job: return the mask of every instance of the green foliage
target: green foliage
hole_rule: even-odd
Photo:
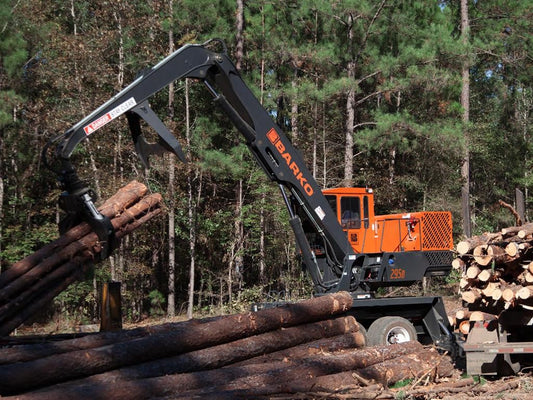
[[[2,58],[2,65],[6,72],[9,78],[22,75],[22,66],[28,58],[26,47],[26,43],[21,34],[17,32],[13,34],[0,36],[0,55]]]
[[[445,277],[445,283],[453,285],[459,283],[460,279],[461,279],[462,273],[459,271],[453,268],[449,275]]]
[[[395,394],[395,399],[398,400],[404,400],[406,398],[407,394],[403,391],[399,391],[399,392]]]
[[[64,320],[71,321],[72,325],[83,324],[89,323],[93,321],[94,316],[93,312],[97,303],[97,298],[94,292],[91,278],[94,271],[91,271],[85,279],[74,283],[55,297],[53,302],[54,312],[60,315],[60,318]]]
[[[376,189],[377,213],[436,209],[453,211],[455,226],[460,226],[460,169],[464,146],[469,146],[476,232],[498,229],[512,222],[508,214],[497,207],[499,198],[511,203],[515,188],[531,192],[533,156],[532,127],[531,1],[507,2],[496,0],[469,2],[472,23],[470,44],[462,44],[457,33],[458,2],[409,0],[382,2],[354,0],[344,2],[260,0],[245,3],[244,52],[240,73],[278,124],[295,143],[320,184],[332,188],[343,181],[347,114],[347,92],[354,91],[354,182]],[[109,2],[101,0],[67,3],[55,0],[47,2],[4,1],[0,6],[0,175],[3,188],[0,247],[3,266],[14,263],[56,237],[54,177],[42,167],[40,153],[45,141],[70,127],[134,79],[139,71],[156,63],[168,53],[170,30],[176,47],[217,37],[225,39],[231,57],[235,48],[235,1],[175,0],[171,11],[166,2]],[[197,276],[195,291],[196,310],[243,310],[249,302],[271,297],[292,299],[309,296],[313,290],[308,276],[301,273],[286,210],[277,190],[257,167],[244,142],[201,84],[189,81],[190,164],[176,166],[175,199],[168,198],[168,161],[153,157],[151,172],[144,172],[133,152],[125,117],[118,118],[75,149],[74,159],[82,177],[105,198],[130,179],[143,179],[151,191],[162,193],[168,207],[174,206],[176,238],[176,304],[185,304],[190,260],[189,189],[191,194]],[[128,317],[135,319],[146,313],[160,314],[168,288],[168,228],[164,217],[128,238],[122,246],[123,270],[118,272],[126,290],[123,298]],[[150,100],[153,108],[184,145],[186,108],[183,81],[174,85],[174,110],[169,110],[167,89]],[[96,317],[90,303],[95,299],[93,282],[85,281],[68,289],[56,302],[60,310],[88,319]],[[466,58],[471,64],[470,124],[465,127],[460,119],[461,65]],[[242,244],[236,251],[244,262],[239,283],[230,268],[236,225],[243,228]],[[108,263],[95,270],[97,283],[111,277]],[[235,194],[242,182],[242,200]],[[471,140],[462,139],[466,128]],[[532,200],[528,197],[529,220]]]
[[[28,58],[27,43],[22,34],[15,26],[15,22],[11,10],[12,5],[7,3],[0,4],[0,130],[13,122],[14,108],[22,102],[23,98],[15,89],[17,81],[23,74],[23,66]]]
[[[6,242],[2,247],[1,257],[7,264],[12,264],[20,260],[26,256],[34,252],[44,245],[57,238],[57,226],[50,223],[48,223],[41,226],[37,226],[30,229],[25,229],[22,225],[4,227],[3,235]]]
[[[164,305],[166,300],[164,295],[160,291],[156,290],[151,290],[148,295],[148,298],[150,302],[150,316],[162,316],[165,314]]]
[[[4,91],[0,91],[0,130],[13,122],[13,111],[14,107],[22,102],[23,98],[19,95],[13,90],[8,90]]]

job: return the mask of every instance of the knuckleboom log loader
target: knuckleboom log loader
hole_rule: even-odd
[[[348,290],[354,297],[353,313],[366,332],[369,344],[395,343],[414,339],[427,340],[452,353],[458,353],[441,297],[375,298],[373,294],[379,287],[406,286],[419,281],[424,277],[447,275],[451,268],[452,254],[452,221],[450,212],[418,212],[389,215],[375,215],[373,191],[367,188],[338,188],[322,190],[306,167],[304,160],[243,81],[229,57],[224,43],[218,39],[201,44],[185,45],[149,69],[144,71],[128,86],[65,132],[48,143],[43,150],[46,165],[56,173],[63,191],[58,203],[66,213],[59,230],[65,230],[83,220],[87,221],[98,235],[102,246],[101,258],[107,257],[117,245],[110,220],[98,212],[94,204],[96,195],[78,177],[70,158],[76,146],[85,139],[122,115],[126,117],[136,150],[143,164],[148,168],[150,156],[169,151],[185,162],[181,145],[150,107],[149,98],[176,80],[191,78],[203,83],[210,94],[242,135],[256,161],[270,179],[278,185],[290,217],[290,222],[304,266],[312,279],[316,295]],[[142,133],[141,119],[157,133],[157,142],[149,142]]]

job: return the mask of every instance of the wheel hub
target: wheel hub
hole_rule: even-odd
[[[409,333],[406,328],[399,327],[395,327],[390,330],[387,334],[387,339],[388,343],[393,344],[402,343],[407,342],[412,340]]]

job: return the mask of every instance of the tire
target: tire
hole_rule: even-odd
[[[411,322],[404,318],[395,316],[389,316],[380,318],[374,321],[370,326],[367,333],[368,344],[369,346],[382,345],[389,345],[397,343],[402,343],[410,341],[417,341],[417,335],[416,330]]]

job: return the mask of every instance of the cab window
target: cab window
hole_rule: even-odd
[[[341,197],[341,224],[344,229],[359,229],[361,226],[361,212],[360,197]]]
[[[334,213],[337,219],[337,198],[336,196],[326,195],[325,197]]]

